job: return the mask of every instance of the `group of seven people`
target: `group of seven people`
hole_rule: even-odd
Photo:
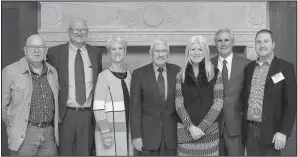
[[[208,43],[201,34],[191,37],[186,45],[184,63],[183,67],[168,63],[167,60],[170,54],[169,44],[165,40],[159,39],[154,41],[150,47],[149,54],[153,62],[130,72],[125,68],[124,61],[127,51],[127,42],[119,37],[111,37],[106,43],[107,53],[112,62],[108,69],[102,70],[102,56],[97,47],[86,44],[88,32],[87,22],[82,19],[75,19],[70,22],[67,32],[70,39],[67,43],[52,47],[48,49],[42,37],[38,35],[31,35],[27,40],[24,48],[25,56],[18,61],[7,66],[2,71],[2,119],[7,127],[8,145],[12,155],[63,155],[67,156],[92,155],[112,155],[129,156],[133,155],[162,156],[188,155],[193,156],[243,156],[246,148],[247,155],[280,155],[280,150],[285,147],[286,141],[291,134],[296,114],[296,78],[294,68],[292,64],[276,57],[273,51],[275,44],[272,32],[266,28],[257,32],[255,39],[255,49],[259,58],[255,61],[251,61],[232,52],[235,40],[234,32],[229,29],[221,29],[215,33],[214,39],[219,55],[210,59],[210,52]]]

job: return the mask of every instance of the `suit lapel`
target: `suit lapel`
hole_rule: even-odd
[[[234,53],[233,55],[231,69],[230,79],[229,79],[227,87],[227,92],[231,86],[231,84],[233,81],[233,79],[237,76],[235,75],[239,72],[237,72],[239,68],[238,68],[241,63],[240,64],[240,60],[238,60],[236,55]]]
[[[272,77],[276,72],[276,70],[278,66],[278,61],[276,57],[274,57],[272,61],[267,75],[265,83],[265,90],[268,84],[271,79],[271,75]]]
[[[175,87],[175,82],[176,76],[174,72],[173,73],[171,67],[167,62],[166,66],[167,70],[167,95],[166,102],[167,102],[168,98],[170,97],[171,91],[174,91]],[[164,103],[164,108],[166,107],[168,103],[166,103]]]
[[[277,73],[278,63],[279,63],[276,57],[274,57],[271,63],[267,76],[265,81],[264,90],[264,98],[263,98],[265,101],[265,94],[268,87],[268,85],[271,79],[271,76],[275,75],[276,71]],[[268,109],[266,109],[271,107],[273,106],[269,106],[272,104],[264,103],[262,107],[264,112],[262,112],[262,117],[265,117],[266,113],[267,110],[268,112]],[[267,90],[272,90],[272,88],[271,88]]]
[[[64,45],[63,46],[61,49],[61,53],[60,51],[61,57],[59,63],[62,75],[63,75],[65,86],[67,90],[65,91],[68,91],[69,83],[69,71],[68,69],[69,65],[68,67],[69,59],[69,43],[68,43]]]
[[[218,54],[217,56],[211,59],[212,62],[215,68],[217,68],[218,64],[218,56],[219,58]]]
[[[93,76],[93,83],[94,81],[93,86],[92,90],[93,89],[94,89],[96,83],[94,83],[98,80],[96,80],[97,70],[97,56],[93,53],[97,53],[92,51],[93,49],[88,45],[86,45],[86,48],[88,52],[88,56],[89,56],[92,68]]]

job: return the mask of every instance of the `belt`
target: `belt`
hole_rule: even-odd
[[[67,106],[68,109],[79,111],[90,110],[91,110],[91,107],[69,107]]]
[[[29,121],[28,124],[28,125],[32,126],[36,126],[40,128],[44,128],[49,126],[53,126],[53,122],[52,121],[48,122],[33,122]]]
[[[262,123],[260,122],[254,121],[248,120],[247,119],[247,124],[260,125]]]

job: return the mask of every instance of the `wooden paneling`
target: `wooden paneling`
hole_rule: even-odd
[[[38,27],[37,23],[38,17],[37,18],[38,12],[38,2],[2,2],[2,36],[2,46],[1,51],[2,61],[1,68],[3,68],[7,65],[12,63],[18,60],[24,56],[23,48],[25,45],[26,39],[31,35],[37,33],[37,29]]]
[[[270,20],[270,28],[273,32],[274,33],[275,45],[275,50],[274,48],[275,53],[278,57],[282,58],[292,63],[295,67],[296,69],[297,51],[297,38],[296,40],[297,32],[296,30],[297,26],[297,12],[296,10],[297,6],[297,2],[270,2],[269,5],[270,14],[269,12]]]
[[[286,60],[292,63],[297,71],[297,29],[297,2],[283,2],[273,1],[269,3],[270,28],[274,34],[275,43],[275,47],[274,51],[277,56]],[[290,139],[289,137],[287,141],[286,146],[282,151],[282,156],[297,156],[297,145],[296,147],[297,139],[297,122],[295,122]]]
[[[31,35],[37,33],[38,21],[37,23],[38,17],[37,19],[38,11],[38,2],[10,2],[1,2],[2,10],[1,9],[2,17],[1,21],[2,23],[2,28],[1,32],[2,32],[1,36],[2,40],[1,55],[2,59],[1,68],[2,69],[6,66],[20,59],[24,54],[23,48],[25,45],[26,39]],[[1,135],[2,141],[1,150],[2,148],[1,155],[4,156],[9,156],[10,154],[7,143],[8,142],[6,132],[6,127],[2,120],[1,122]]]
[[[18,21],[19,13],[19,9],[17,8],[6,8],[2,9],[2,35],[1,33],[2,39],[2,48],[1,54],[2,58],[1,69],[2,69],[7,65],[12,63],[13,62],[17,61],[17,59],[24,55],[23,54],[19,46],[20,46],[20,40],[19,42],[20,37],[19,28],[19,19]]]

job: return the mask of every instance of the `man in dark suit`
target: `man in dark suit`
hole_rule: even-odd
[[[293,125],[295,120],[297,104],[296,97],[297,99],[296,87],[297,83],[294,68],[292,64],[275,56],[273,51],[275,44],[272,32],[266,29],[262,29],[256,34],[255,43],[255,49],[258,55],[258,59],[256,61],[249,63],[245,69],[245,74],[244,91],[243,89],[245,103],[244,110],[245,115],[244,130],[245,140],[247,151],[247,155],[252,156],[276,156],[280,155],[280,150],[285,146],[287,137],[290,136]]]
[[[151,46],[149,52],[153,62],[138,69],[134,70],[132,77],[131,86],[130,112],[131,118],[131,135],[134,148],[139,151],[139,155],[152,156],[175,156],[177,151],[177,114],[175,108],[175,79],[176,75],[179,70],[179,66],[172,64],[166,62],[170,52],[169,50],[169,46],[165,40],[155,40]]]
[[[81,155],[88,156],[92,154],[94,130],[93,127],[94,122],[93,119],[94,117],[92,111],[94,87],[95,87],[98,73],[102,71],[101,58],[101,53],[99,52],[99,48],[93,47],[85,43],[88,35],[88,28],[86,20],[81,19],[71,20],[69,26],[68,33],[70,40],[68,43],[52,47],[49,50],[47,58],[49,63],[53,65],[57,70],[60,89],[59,96],[59,108],[60,128],[59,132],[60,142],[59,155],[72,156],[77,156]]]
[[[244,146],[242,143],[242,135],[241,126],[243,111],[242,113],[241,107],[242,107],[240,94],[243,86],[244,78],[244,69],[246,65],[251,61],[234,53],[233,54],[232,49],[234,45],[235,38],[232,30],[226,28],[219,30],[215,34],[214,39],[219,55],[211,59],[212,63],[216,67],[220,70],[223,76],[224,90],[224,95],[223,100],[224,102],[223,109],[220,116],[220,155],[231,156],[244,156]]]

